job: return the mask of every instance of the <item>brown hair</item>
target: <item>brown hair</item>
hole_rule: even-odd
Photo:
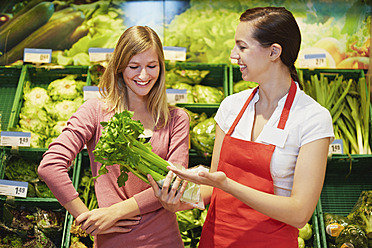
[[[288,67],[293,80],[299,82],[298,74],[294,65],[298,55],[301,42],[301,34],[297,23],[292,13],[283,7],[258,7],[246,10],[240,17],[240,21],[252,22],[255,29],[253,32],[253,38],[260,42],[263,47],[268,47],[275,43],[279,44],[282,48],[282,52],[280,57],[282,62]]]
[[[165,75],[165,68],[163,47],[160,39],[154,30],[146,26],[132,26],[123,33],[119,39],[106,69],[101,78],[99,85],[100,92],[108,106],[109,111],[121,112],[128,109],[128,97],[127,88],[123,79],[122,72],[124,71],[132,57],[151,48],[155,48],[159,62],[160,70],[158,79],[149,93],[147,100],[147,108],[152,115],[156,127],[159,128],[165,126],[168,122],[170,115],[166,96]]]

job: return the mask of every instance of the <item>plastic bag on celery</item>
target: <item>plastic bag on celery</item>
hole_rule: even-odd
[[[200,185],[201,184],[197,184],[190,182],[189,181],[184,192],[180,200],[194,207],[199,209],[204,210],[205,208],[204,202],[201,196]],[[210,169],[202,165],[200,165],[190,168],[186,169],[182,166],[173,164],[171,162],[167,161],[170,165],[178,169],[183,170],[192,171],[190,172],[198,173],[202,171],[208,172]],[[164,182],[164,179],[157,181],[158,186],[161,188]],[[176,176],[177,175],[173,175],[172,182],[175,180]]]

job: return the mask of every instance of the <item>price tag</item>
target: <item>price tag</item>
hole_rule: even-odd
[[[0,195],[13,196],[26,198],[27,196],[28,183],[27,182],[17,181],[6,180],[0,179]]]
[[[52,51],[52,49],[38,49],[28,48],[24,48],[24,56],[23,61],[25,62],[29,62],[37,64],[42,63],[51,63]]]
[[[31,137],[31,133],[29,132],[23,132],[5,131],[1,131],[0,136],[1,136],[0,143],[1,146],[16,146],[29,147],[30,145]]]
[[[318,68],[327,67],[326,54],[324,53],[316,53],[312,54],[304,54],[303,57],[299,58],[299,66],[303,68]]]
[[[163,48],[165,59],[165,60],[180,61],[186,61],[186,48],[184,47],[176,47],[164,46]]]
[[[336,139],[330,144],[329,149],[329,154],[341,154],[345,153],[343,151],[343,143],[341,139]]]
[[[84,86],[83,89],[84,97],[84,101],[91,99],[97,99],[102,97],[99,92],[99,88],[96,86]]]
[[[114,48],[90,48],[88,49],[89,57],[91,62],[96,62],[109,61],[112,56],[113,51],[114,53]]]
[[[167,89],[166,91],[168,102],[169,104],[173,105],[177,103],[186,103],[187,101],[187,90],[185,89]]]

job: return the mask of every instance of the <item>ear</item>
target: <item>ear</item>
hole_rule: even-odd
[[[272,60],[276,60],[276,59],[280,58],[281,52],[282,54],[282,49],[281,45],[280,45],[276,43],[275,43],[271,45],[270,50],[270,57]]]

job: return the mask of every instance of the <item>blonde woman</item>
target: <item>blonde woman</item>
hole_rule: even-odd
[[[43,178],[58,200],[76,219],[77,223],[82,224],[82,229],[88,233],[95,236],[95,246],[100,248],[109,247],[183,247],[182,239],[179,232],[175,214],[165,210],[154,195],[152,190],[148,185],[132,174],[129,174],[129,178],[124,187],[119,187],[117,181],[120,171],[118,165],[108,167],[109,173],[101,176],[95,181],[95,190],[98,202],[100,208],[89,211],[80,199],[67,173],[67,169],[76,156],[86,145],[91,163],[92,176],[96,176],[100,167],[100,163],[94,161],[94,156],[92,152],[101,135],[102,129],[100,122],[107,121],[117,112],[129,110],[134,112],[133,119],[141,121],[145,130],[144,134],[151,143],[154,152],[166,160],[187,167],[188,162],[189,119],[186,112],[177,108],[170,108],[167,103],[165,84],[165,68],[162,44],[158,36],[151,28],[142,26],[134,26],[127,29],[120,38],[107,68],[102,76],[99,86],[102,100],[92,99],[85,102],[69,120],[67,126],[62,133],[49,147],[38,169],[39,175]]]

